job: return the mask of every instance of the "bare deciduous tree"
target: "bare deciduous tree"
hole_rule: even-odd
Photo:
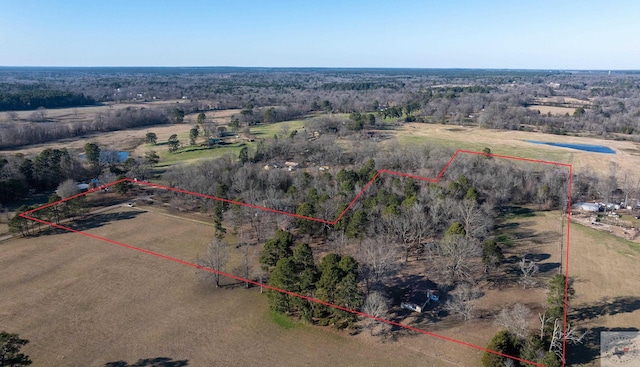
[[[520,261],[519,265],[521,272],[521,277],[520,282],[523,286],[523,290],[527,288],[527,286],[532,287],[536,285],[536,281],[533,277],[539,272],[539,266],[535,263],[533,261],[529,261],[524,258]]]
[[[453,294],[446,304],[445,308],[451,312],[460,315],[465,320],[473,319],[476,306],[473,301],[483,295],[477,285],[469,282],[464,282],[457,286]]]
[[[363,306],[362,311],[367,314],[376,318],[368,317],[366,321],[366,325],[365,327],[369,329],[372,336],[377,335],[385,335],[390,329],[390,325],[375,319],[377,318],[388,319],[389,300],[381,293],[376,291],[369,294],[366,299]]]
[[[78,186],[74,180],[69,179],[64,181],[57,187],[56,193],[62,198],[66,198],[74,195],[79,193],[80,191],[79,187]]]
[[[397,262],[400,256],[397,246],[388,239],[384,238],[367,238],[361,243],[359,252],[357,257],[363,266],[363,273],[368,290],[374,288],[381,282],[384,282],[390,274],[394,273],[399,264]]]
[[[496,324],[504,328],[521,340],[525,340],[528,334],[528,323],[531,317],[531,310],[521,303],[517,303],[511,308],[505,308],[497,315],[495,320]]]
[[[430,266],[435,268],[442,267],[449,280],[454,282],[471,279],[474,274],[478,274],[477,268],[480,263],[474,260],[481,254],[481,248],[474,240],[459,236],[452,236],[444,239],[438,244],[432,247],[428,253]]]
[[[465,230],[467,238],[472,238],[480,241],[486,238],[493,226],[492,217],[487,206],[480,207],[475,201],[469,200],[461,200],[456,207],[456,212]]]
[[[554,352],[563,363],[567,361],[564,360],[563,346],[565,344],[563,340],[566,339],[566,342],[572,344],[581,344],[585,336],[588,335],[588,332],[580,333],[576,327],[572,327],[568,322],[566,328],[566,333],[563,333],[563,321],[557,318],[554,322],[554,327],[552,332],[550,344],[549,349],[550,352]]]
[[[209,269],[214,270],[214,272],[204,270],[203,274],[205,279],[213,278],[217,289],[220,285],[220,272],[224,271],[226,265],[229,257],[229,246],[216,237],[213,242],[207,247],[207,253],[205,257],[196,259],[196,264]]]

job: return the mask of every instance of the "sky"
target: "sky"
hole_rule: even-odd
[[[211,66],[454,68],[559,69],[640,70],[640,0],[597,1],[585,0],[436,0],[337,0],[189,0],[185,1],[143,0],[48,0],[0,0],[0,66]]]

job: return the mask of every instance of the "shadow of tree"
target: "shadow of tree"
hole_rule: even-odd
[[[640,297],[617,297],[612,300],[607,298],[604,298],[599,302],[573,309],[571,313],[571,320],[582,321],[593,319],[600,316],[610,315],[614,315],[622,313],[630,313],[640,309]]]
[[[181,367],[186,366],[189,364],[188,360],[173,360],[172,358],[164,357],[159,357],[155,358],[141,359],[133,364],[129,364],[124,361],[107,362],[103,367]]]
[[[599,358],[601,345],[601,332],[608,331],[620,331],[635,332],[639,331],[638,328],[633,327],[629,328],[614,328],[599,327],[589,330],[588,334],[584,339],[582,344],[572,345],[567,345],[567,361],[566,365],[580,365],[594,362],[596,358]]]
[[[100,227],[111,222],[116,221],[123,220],[132,219],[136,217],[141,214],[146,213],[145,211],[137,210],[131,210],[124,212],[104,213],[94,214],[89,216],[83,219],[76,220],[68,226],[74,229],[83,231]]]

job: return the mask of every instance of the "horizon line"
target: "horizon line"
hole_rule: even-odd
[[[121,68],[178,69],[182,68],[203,69],[209,68],[232,69],[324,69],[329,70],[333,69],[370,70],[474,70],[507,71],[534,71],[559,72],[640,72],[640,68],[636,69],[609,68],[543,68],[499,67],[430,67],[394,66],[390,67],[384,66],[251,66],[229,65],[135,65],[63,65],[0,65],[0,69],[5,68],[46,69],[112,69]]]

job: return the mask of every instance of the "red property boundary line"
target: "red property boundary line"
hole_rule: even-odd
[[[570,231],[572,184],[572,164],[541,160],[464,150],[457,150],[439,173],[435,179],[382,169],[378,171],[349,204],[343,212],[333,221],[301,215],[248,203],[240,202],[152,183],[125,178],[61,200],[38,207],[20,214],[20,217],[56,228],[106,242],[115,245],[205,271],[218,274],[232,279],[269,289],[354,314],[422,334],[433,336],[481,351],[512,359],[527,364],[540,367],[546,367],[541,364],[505,354],[456,339],[430,332],[426,330],[403,324],[355,310],[329,303],[319,299],[299,294],[224,272],[209,268],[166,255],[88,233],[30,216],[35,212],[126,181],[145,186],[153,187],[251,208],[331,225],[335,225],[365,192],[382,173],[435,183],[440,180],[459,153],[507,159],[565,167],[569,168],[568,196],[567,239],[565,257],[565,284],[563,326],[563,349],[562,366],[565,366],[566,350],[567,306],[568,300]]]

